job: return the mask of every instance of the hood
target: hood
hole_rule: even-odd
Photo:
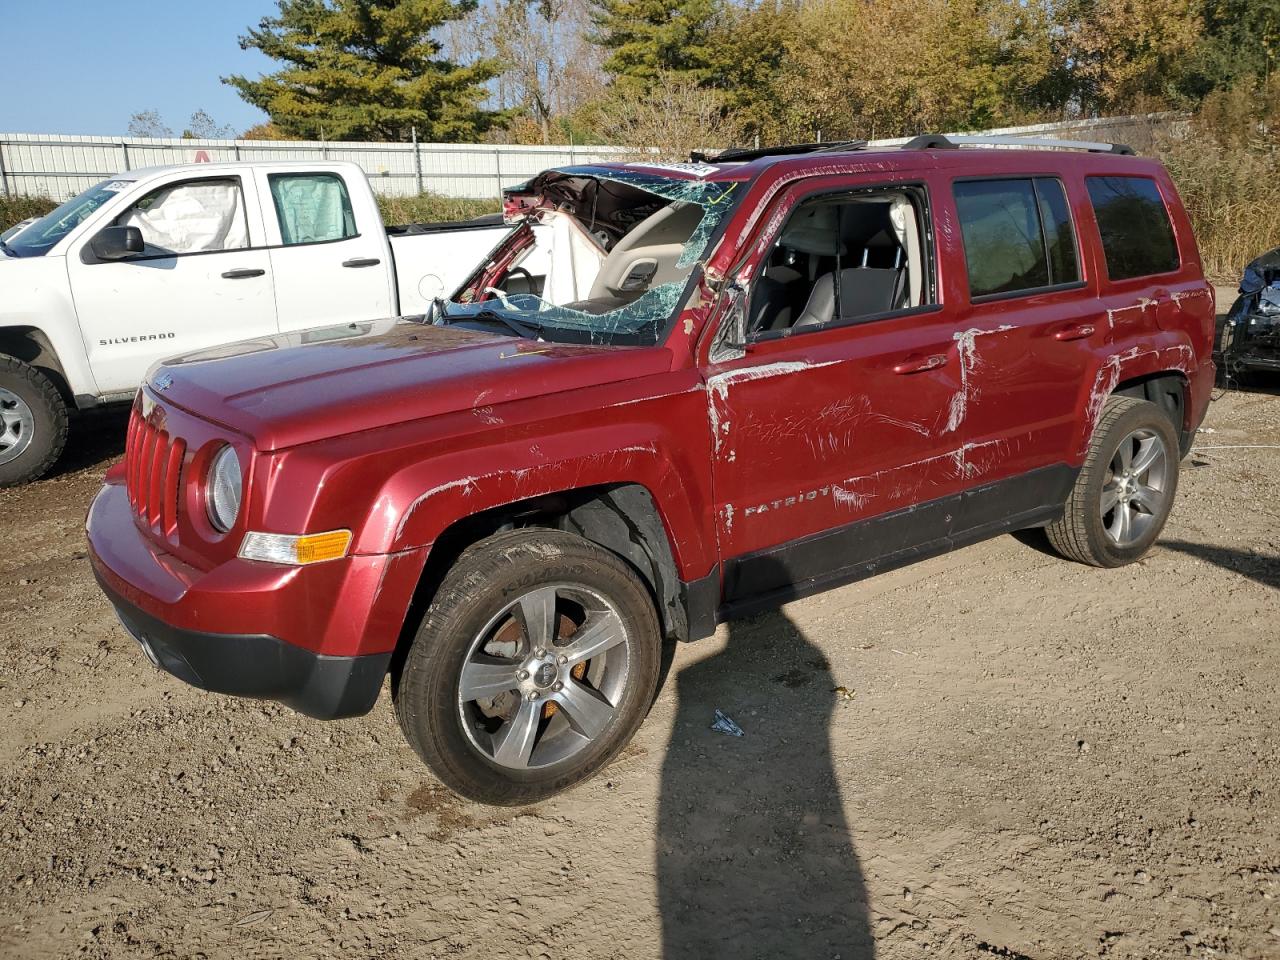
[[[251,438],[259,450],[272,450],[429,417],[669,371],[671,357],[666,349],[543,343],[508,336],[390,319],[322,328],[239,342],[169,359],[153,368],[147,382],[152,394],[195,415],[218,422]]]

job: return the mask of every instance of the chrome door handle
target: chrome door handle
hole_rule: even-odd
[[[380,259],[376,258],[353,258],[343,262],[342,266],[346,268],[359,268],[376,266],[380,264]]]
[[[242,279],[262,276],[266,273],[265,269],[242,268],[225,271],[221,275],[223,279]]]

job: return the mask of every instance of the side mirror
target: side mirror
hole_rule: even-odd
[[[108,226],[95,235],[89,245],[94,256],[100,261],[118,261],[144,252],[144,242],[140,229],[133,226]]]
[[[746,287],[737,280],[731,280],[726,285],[721,296],[720,323],[716,338],[711,350],[710,357],[711,362],[723,362],[741,358],[746,354],[747,330],[747,301],[748,297]]]

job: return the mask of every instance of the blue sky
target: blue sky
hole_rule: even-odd
[[[0,30],[5,35],[4,57],[0,64],[0,132],[107,135],[125,133],[131,114],[149,109],[157,110],[177,136],[195,109],[204,109],[219,124],[230,124],[240,131],[266,118],[218,79],[233,72],[253,77],[272,69],[272,62],[255,51],[241,51],[236,38],[277,9],[273,0],[117,0],[113,4],[83,0],[0,0]]]

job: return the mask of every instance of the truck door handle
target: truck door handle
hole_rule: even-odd
[[[380,264],[380,259],[376,258],[354,258],[343,261],[342,266],[346,268],[359,268],[376,266]]]
[[[1056,331],[1053,335],[1054,339],[1060,341],[1068,341],[1085,338],[1091,336],[1095,333],[1095,327],[1090,324],[1079,323],[1081,324],[1073,324]]]
[[[893,373],[901,375],[932,370],[947,364],[947,354],[912,354],[892,367]]]
[[[266,273],[265,269],[242,268],[225,271],[221,275],[223,279],[242,279],[262,276]]]

